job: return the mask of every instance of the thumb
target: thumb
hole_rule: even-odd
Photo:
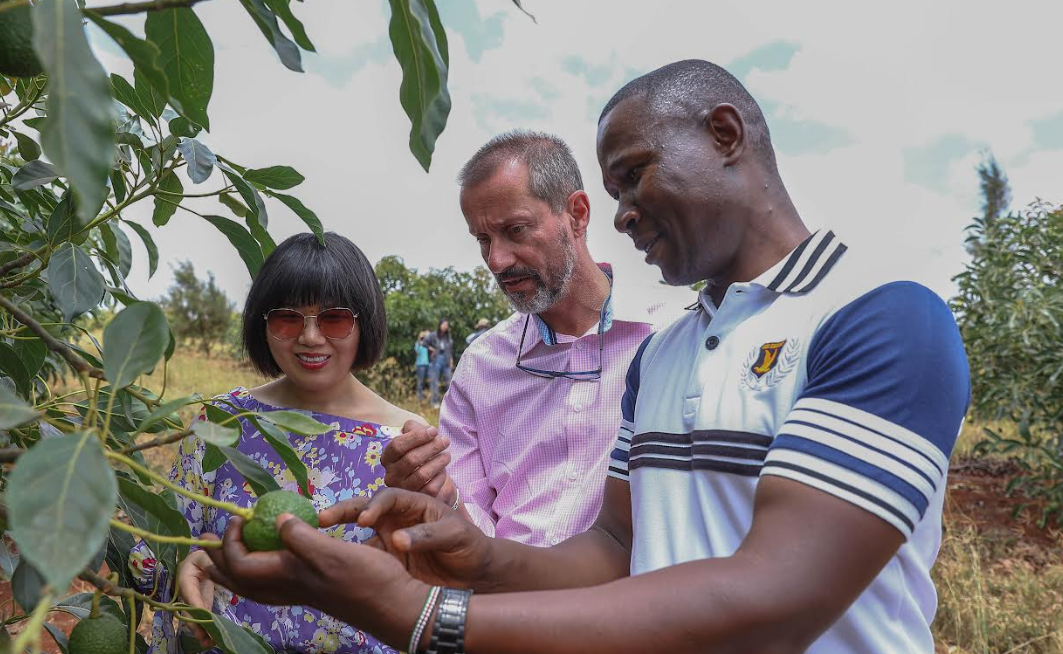
[[[445,520],[437,522],[424,523],[395,531],[392,535],[392,544],[400,551],[409,553],[452,550],[460,546],[465,538],[465,532],[464,525],[456,520]]]
[[[277,532],[286,550],[298,557],[308,562],[312,562],[315,555],[320,553],[322,545],[322,538],[330,544],[335,540],[290,513],[281,513],[276,520]]]

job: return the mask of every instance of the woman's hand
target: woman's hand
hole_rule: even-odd
[[[177,586],[181,600],[187,604],[208,611],[212,611],[214,592],[214,581],[209,577],[208,569],[213,566],[209,557],[205,551],[198,550],[193,552],[181,562],[177,575]],[[192,623],[185,623],[197,640],[206,648],[214,644],[205,630],[199,625]]]

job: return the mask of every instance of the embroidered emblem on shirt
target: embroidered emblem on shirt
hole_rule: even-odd
[[[744,385],[751,390],[764,390],[774,386],[786,375],[795,368],[799,358],[799,350],[796,337],[780,341],[765,343],[753,349],[744,361],[741,378]]]

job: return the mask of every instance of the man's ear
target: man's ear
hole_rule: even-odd
[[[704,125],[717,151],[723,160],[725,166],[736,164],[744,152],[746,132],[744,120],[738,110],[732,104],[720,103],[707,112],[704,119]]]
[[[586,235],[589,225],[590,213],[589,197],[585,191],[580,190],[574,192],[568,197],[566,207],[566,212],[569,218],[571,228],[575,237],[582,238]]]

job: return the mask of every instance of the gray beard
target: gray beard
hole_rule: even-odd
[[[564,235],[561,242],[563,259],[562,266],[551,278],[549,285],[537,272],[528,270],[523,272],[532,278],[536,285],[535,291],[531,293],[503,293],[512,306],[521,314],[539,314],[548,310],[567,295],[569,283],[573,275],[576,262],[576,251],[571,239]]]

